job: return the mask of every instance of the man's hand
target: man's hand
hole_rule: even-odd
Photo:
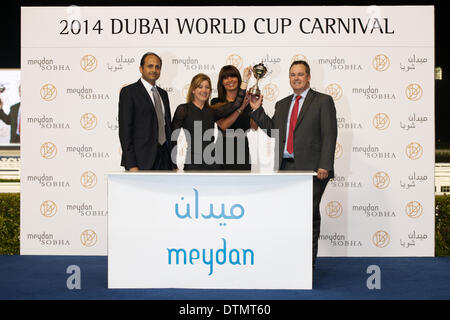
[[[134,168],[130,168],[129,171],[132,172],[138,172],[139,170],[139,168],[137,167],[132,167]]]
[[[329,173],[328,170],[320,168],[317,171],[317,178],[321,180],[328,178]]]

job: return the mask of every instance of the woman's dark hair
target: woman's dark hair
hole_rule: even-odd
[[[225,102],[226,100],[226,90],[224,86],[223,85],[223,79],[227,78],[228,77],[237,77],[238,79],[238,88],[240,87],[242,80],[239,70],[234,66],[232,65],[227,65],[223,67],[222,67],[219,73],[217,85],[218,95],[219,101]]]

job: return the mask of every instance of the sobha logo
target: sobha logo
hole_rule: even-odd
[[[328,85],[325,90],[326,93],[332,96],[333,100],[336,101],[340,99],[342,97],[343,91],[341,86],[335,83]]]
[[[308,62],[308,61],[307,57],[301,54],[296,54],[298,55],[293,56],[291,60],[291,63],[295,61],[299,61],[301,60],[307,62]]]
[[[337,201],[330,201],[326,206],[326,211],[327,215],[331,218],[338,218],[342,215],[343,209],[341,204]]]
[[[97,178],[96,174],[90,171],[85,171],[81,176],[80,181],[82,186],[87,189],[91,189],[95,187],[97,183]]]
[[[373,58],[372,65],[375,70],[381,72],[385,71],[389,68],[390,64],[390,60],[389,59],[386,55],[382,54],[378,54]]]
[[[46,101],[51,101],[55,99],[57,95],[57,91],[56,87],[52,84],[46,84],[41,88],[40,92],[41,98]]]
[[[421,99],[423,91],[420,85],[418,84],[411,84],[407,86],[406,91],[406,96],[409,100],[414,101]]]
[[[388,174],[384,172],[381,171],[376,173],[375,174],[373,177],[373,183],[376,188],[380,189],[384,189],[388,187],[390,183],[390,178]]]
[[[263,87],[263,97],[269,101],[275,101],[278,97],[279,93],[279,89],[278,86],[272,83],[270,83]]]
[[[93,56],[89,54],[84,56],[83,56],[80,61],[80,65],[82,69],[83,70],[87,72],[91,72],[95,70],[97,66],[97,59]]]
[[[189,83],[185,85],[182,90],[182,95],[184,99],[187,99],[187,95],[189,90],[190,85]]]
[[[52,159],[56,156],[57,152],[57,148],[56,145],[51,142],[46,142],[41,146],[40,150],[41,156],[45,159]]]
[[[413,142],[409,144],[408,144],[406,148],[406,154],[408,158],[412,160],[416,160],[420,158],[423,154],[423,150],[422,146],[418,143],[417,142]]]
[[[390,119],[388,115],[384,113],[379,113],[375,115],[373,119],[373,126],[378,130],[384,130],[388,128],[390,124]]]
[[[97,242],[97,234],[92,230],[87,229],[81,233],[80,239],[82,244],[86,247],[90,247],[94,246]]]
[[[423,212],[423,208],[421,204],[417,201],[412,201],[408,202],[405,209],[406,211],[407,216],[411,218],[417,218],[421,216]]]
[[[91,130],[95,128],[97,124],[97,118],[94,114],[90,113],[86,113],[82,115],[80,121],[81,127],[86,130]]]
[[[236,54],[232,54],[228,56],[226,60],[226,64],[235,66],[239,71],[243,66],[243,61],[242,57]]]
[[[50,200],[46,200],[41,204],[40,209],[41,214],[45,217],[52,217],[56,214],[57,210],[57,206],[56,203]]]
[[[343,148],[341,144],[337,143],[336,142],[335,155],[335,160],[341,158],[343,154]]]
[[[384,231],[380,230],[381,231],[377,231],[372,237],[372,240],[374,245],[379,248],[383,248],[387,246],[388,245],[390,241],[390,237],[388,233]]]

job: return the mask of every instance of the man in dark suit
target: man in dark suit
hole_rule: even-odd
[[[20,103],[18,103],[10,107],[10,111],[9,114],[6,114],[3,109],[3,103],[0,98],[0,119],[4,121],[6,124],[10,125],[10,142],[13,143],[20,143],[20,131],[18,126],[20,121],[19,116],[20,107]]]
[[[279,139],[278,150],[275,150],[276,156],[282,161],[275,161],[278,170],[313,170],[318,173],[313,179],[313,265],[314,267],[317,255],[320,230],[320,202],[329,179],[334,177],[334,160],[337,132],[336,110],[332,97],[310,89],[310,67],[306,61],[294,61],[290,67],[289,74],[290,84],[295,93],[277,102],[275,106],[275,111],[272,118],[268,117],[261,106],[262,98],[251,100],[250,104],[253,110],[251,116],[262,129],[266,129],[270,136],[276,135],[271,129],[278,129]]]
[[[130,171],[147,170],[170,170],[174,168],[170,156],[171,118],[169,100],[167,92],[161,88],[156,86],[156,81],[160,76],[162,61],[158,55],[149,51],[142,57],[139,69],[142,77],[136,82],[121,89],[119,101],[119,136],[122,149],[122,155],[121,164],[125,169]]]

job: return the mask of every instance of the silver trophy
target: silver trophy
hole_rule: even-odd
[[[261,92],[258,86],[258,84],[259,80],[263,78],[266,75],[268,70],[267,69],[264,65],[263,63],[258,63],[260,64],[255,65],[252,69],[253,74],[256,79],[257,80],[255,85],[252,87],[251,87],[249,91],[251,95],[258,97],[261,95]]]

